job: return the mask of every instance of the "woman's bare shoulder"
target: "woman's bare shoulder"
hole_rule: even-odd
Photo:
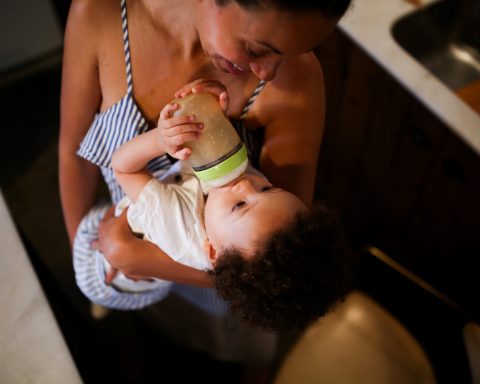
[[[260,98],[255,111],[265,130],[264,143],[261,154],[260,161],[261,168],[274,184],[281,186],[298,196],[307,204],[311,204],[313,197],[315,175],[319,151],[323,133],[325,108],[323,75],[321,67],[314,54],[310,53],[291,58],[286,58],[279,69],[275,78],[266,87]]]
[[[282,89],[286,88],[292,91],[302,90],[306,86],[319,84],[323,85],[323,75],[321,66],[317,58],[313,52],[303,54],[284,59],[278,70],[277,75],[271,82],[272,88],[278,88]]]
[[[74,23],[77,27],[97,34],[112,25],[112,21],[118,20],[120,13],[120,0],[73,0],[70,7],[69,16],[69,23]]]
[[[324,82],[322,68],[313,52],[289,58],[284,59],[278,70],[276,77],[267,84],[263,93],[255,106],[255,112],[260,121],[263,121],[264,125],[285,115],[292,115],[300,112],[304,114],[306,110],[318,112],[319,107],[323,106],[324,102]]]

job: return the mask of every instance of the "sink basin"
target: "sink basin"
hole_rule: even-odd
[[[396,21],[392,28],[393,37],[399,45],[415,58],[451,89],[461,95],[466,88],[469,95],[474,88],[477,97],[480,91],[480,0],[440,0],[407,15]]]

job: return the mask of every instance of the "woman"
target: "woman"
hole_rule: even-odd
[[[312,51],[332,30],[349,5],[350,0],[303,1],[299,0],[128,0],[73,0],[66,29],[61,103],[60,168],[60,189],[66,226],[72,244],[82,218],[88,213],[100,220],[93,207],[101,173],[109,188],[113,204],[123,196],[109,168],[112,151],[124,141],[155,126],[161,108],[171,100],[179,89],[186,93],[196,86],[217,94],[225,105],[229,95],[228,116],[236,122],[261,170],[275,184],[295,194],[308,204],[312,204],[317,160],[322,137],[325,104],[322,71]],[[217,297],[214,290],[178,284],[171,299],[156,307],[156,323],[171,334],[173,338],[228,360],[269,362],[274,348],[274,337],[245,327],[227,312],[224,302]],[[99,240],[100,248],[114,266],[131,276],[139,277],[165,273],[155,270],[155,260],[162,253],[152,245],[138,240],[129,231],[124,218],[116,219],[108,217],[101,225]],[[200,275],[188,270],[182,283],[205,285]],[[151,164],[150,170],[155,173],[169,162],[162,157]],[[255,136],[260,137],[260,147],[255,152]],[[97,235],[97,229],[90,229],[90,234]]]

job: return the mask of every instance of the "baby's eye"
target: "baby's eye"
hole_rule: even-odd
[[[239,201],[235,203],[232,208],[232,212],[244,206],[247,203],[244,201]]]
[[[271,185],[267,186],[262,187],[261,191],[264,192],[265,192],[275,189],[275,186]]]

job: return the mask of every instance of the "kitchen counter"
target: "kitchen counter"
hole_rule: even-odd
[[[34,271],[7,209],[2,193],[0,191],[0,285],[0,381],[7,383],[49,384],[64,383],[74,384],[82,381]]]
[[[480,156],[480,115],[475,112],[446,86],[404,50],[394,39],[391,33],[391,28],[396,21],[407,14],[416,10],[415,6],[405,0],[387,0],[383,1],[371,0],[353,0],[353,6],[347,13],[340,23],[340,29],[354,42],[380,65],[417,98]],[[439,0],[423,0],[423,4],[427,5]]]

